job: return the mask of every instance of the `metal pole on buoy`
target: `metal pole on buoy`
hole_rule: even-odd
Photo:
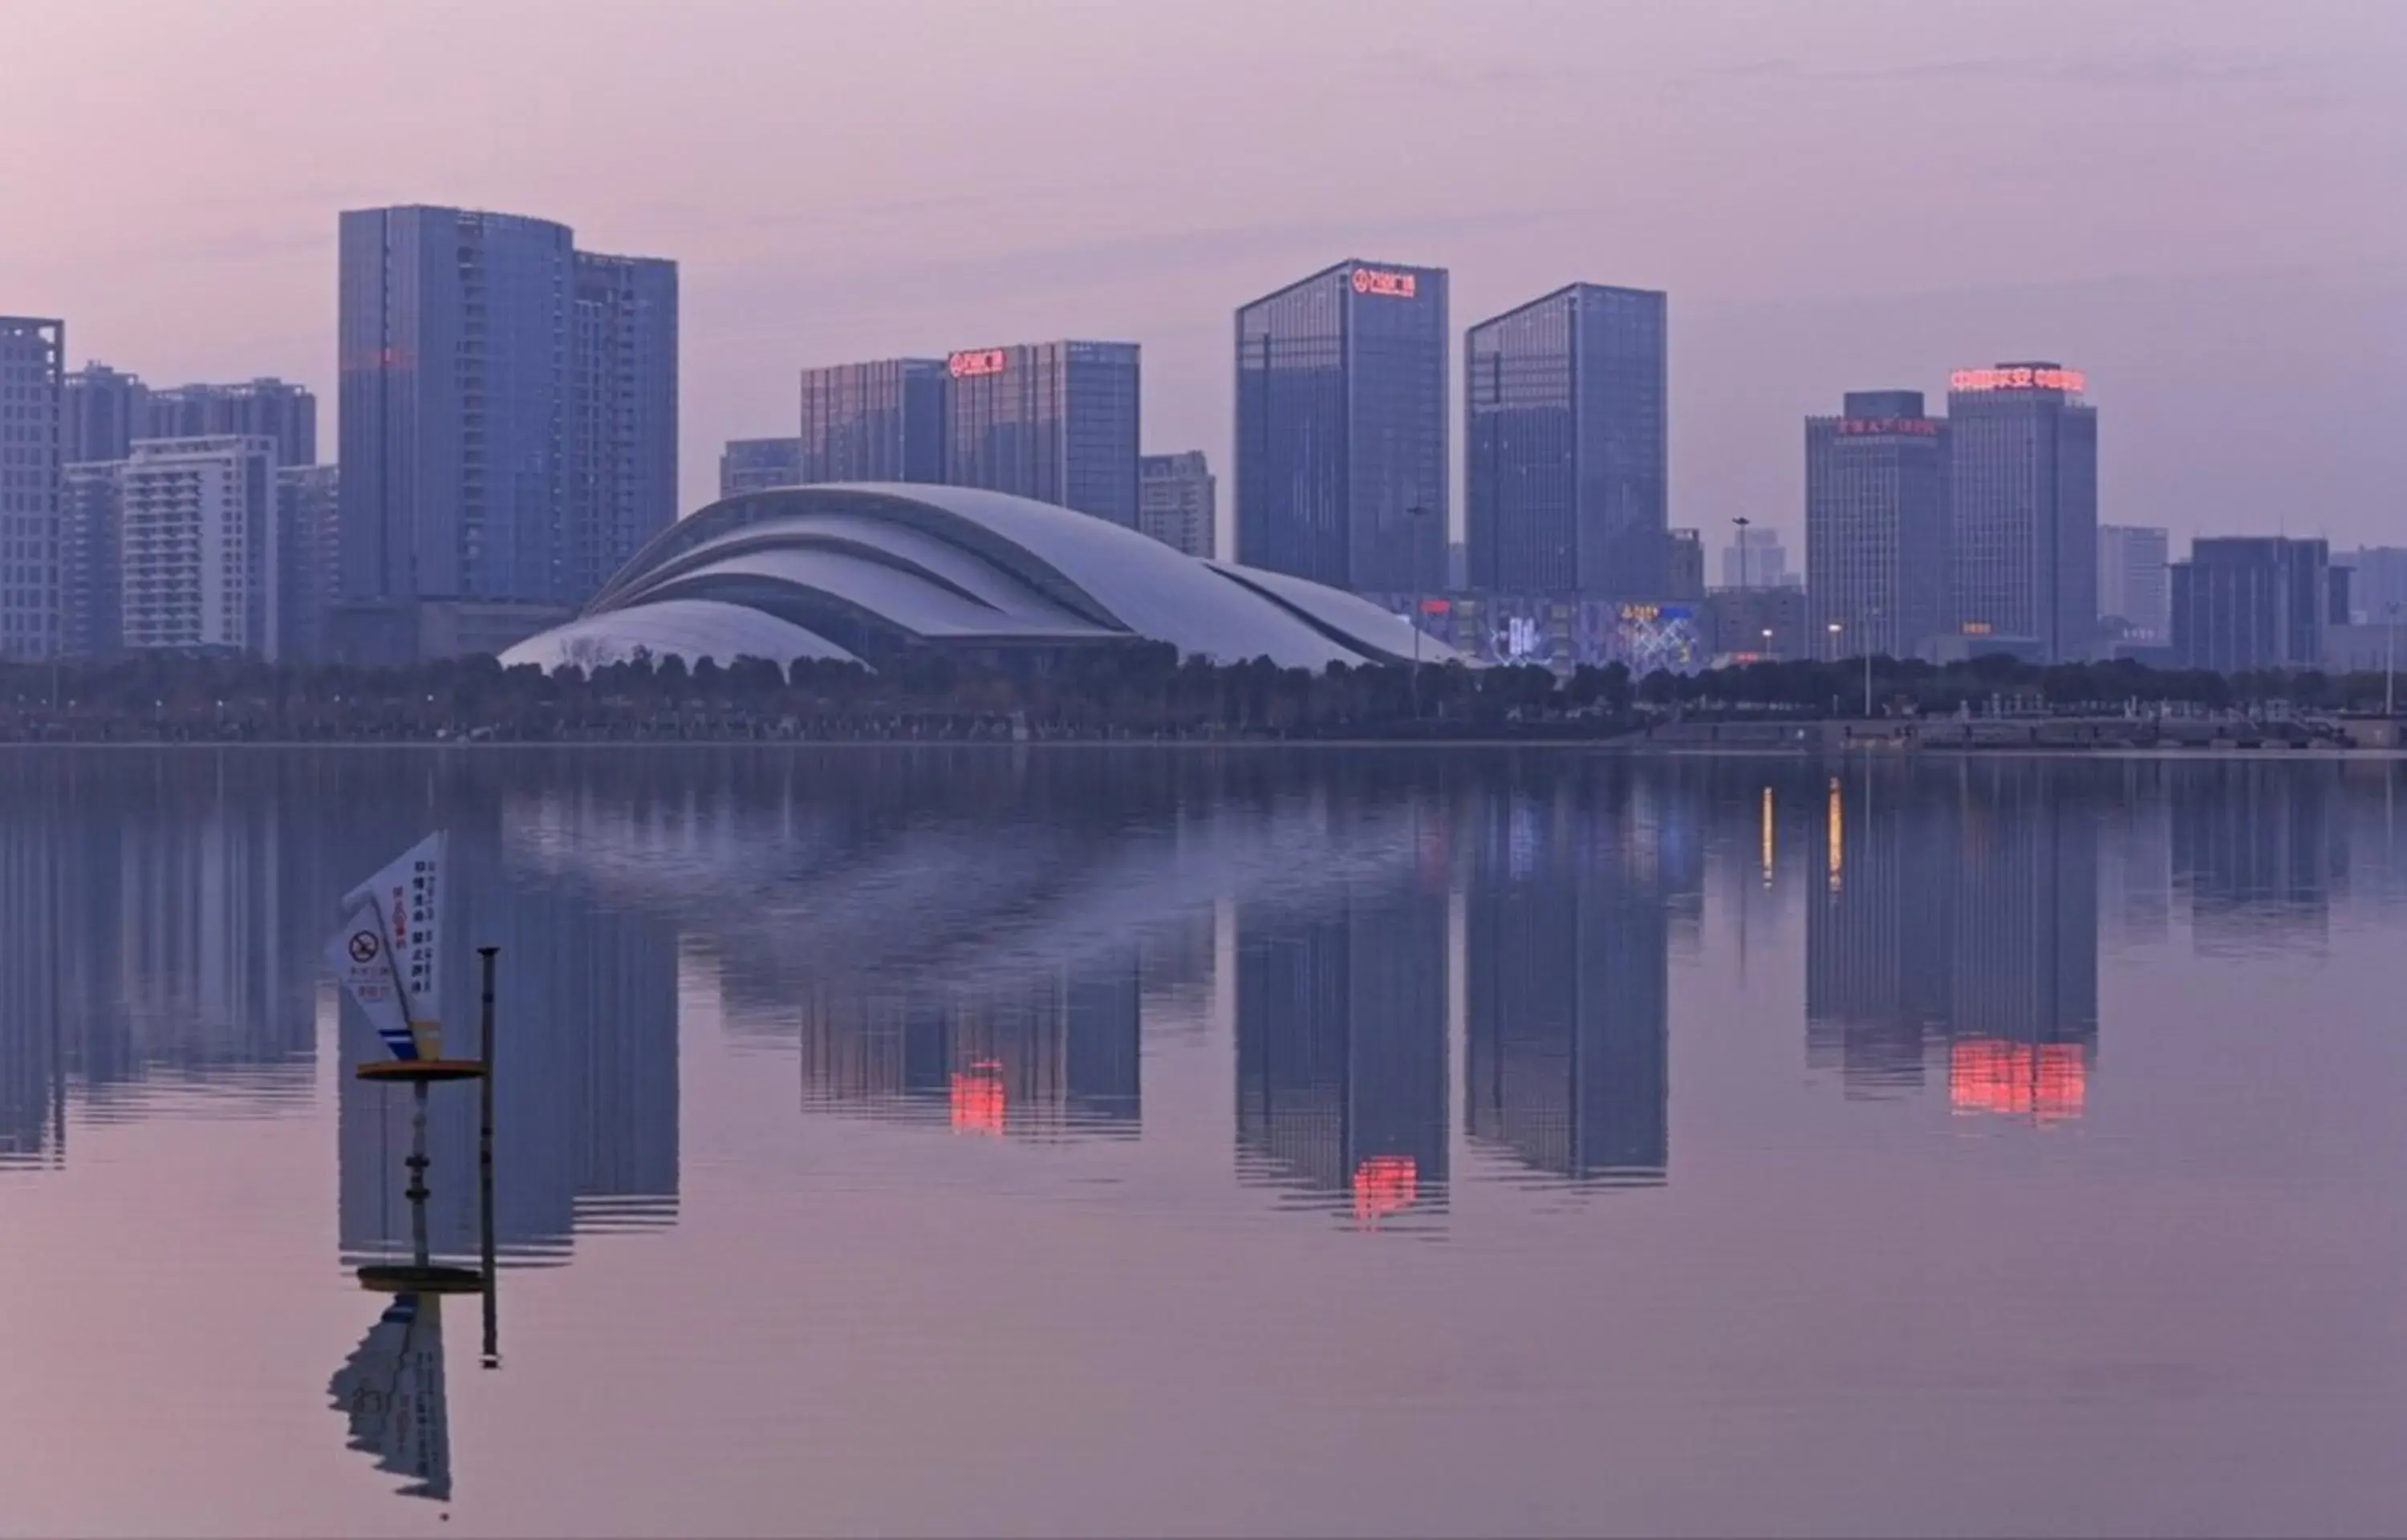
[[[481,976],[480,1027],[479,1051],[483,1072],[480,1078],[479,1194],[481,1267],[483,1276],[483,1321],[482,1366],[491,1370],[499,1368],[497,1305],[497,1254],[494,1207],[494,1107],[495,978],[498,946],[478,946]]]
[[[406,1162],[410,1177],[405,1196],[411,1208],[413,1265],[422,1273],[432,1265],[427,1202],[431,1194],[424,1177],[430,1163],[427,1151],[428,1134],[428,1082],[421,1080],[413,1082],[411,1152]]]

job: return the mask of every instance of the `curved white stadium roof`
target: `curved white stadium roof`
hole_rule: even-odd
[[[505,665],[593,666],[647,652],[729,663],[739,657],[857,659],[900,644],[1050,648],[1149,639],[1227,664],[1264,657],[1284,668],[1455,658],[1448,645],[1363,599],[1298,578],[1189,558],[1134,530],[1061,507],[980,489],[913,484],[843,484],[751,492],[706,506],[663,531],[610,580],[579,617],[505,652]]]

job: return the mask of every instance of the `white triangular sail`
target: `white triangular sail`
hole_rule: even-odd
[[[326,957],[337,979],[360,1008],[385,1046],[396,1059],[410,1060],[420,1056],[387,938],[388,929],[376,904],[363,898],[353,909],[328,944]]]
[[[373,907],[390,957],[402,1009],[417,1051],[404,1057],[434,1058],[441,1057],[442,1003],[441,941],[446,887],[447,835],[440,831],[430,835],[344,897],[347,911],[364,903]]]

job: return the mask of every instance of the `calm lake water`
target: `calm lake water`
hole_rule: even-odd
[[[1629,761],[1581,751],[13,751],[0,771],[0,1522],[7,1533],[2396,1533],[2407,1525],[2406,797],[2397,765],[2297,761]],[[492,1360],[482,1299],[369,1293],[351,1270],[406,1251],[408,1094],[352,1078],[379,1050],[320,962],[343,891],[432,828],[452,831],[452,1000],[470,1000],[471,943],[501,946]],[[473,1087],[434,1090],[429,1223],[436,1250],[472,1263],[478,1246]]]

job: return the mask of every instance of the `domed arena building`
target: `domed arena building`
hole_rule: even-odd
[[[755,491],[719,501],[667,528],[611,579],[577,618],[525,640],[501,655],[505,666],[598,667],[645,653],[696,661],[831,659],[868,664],[919,650],[938,650],[986,662],[1039,661],[1070,651],[1153,641],[1228,665],[1264,657],[1280,667],[1410,663],[1457,659],[1450,646],[1364,599],[1295,577],[1186,556],[1134,530],[1065,508],[986,490],[919,484],[840,484]]]

